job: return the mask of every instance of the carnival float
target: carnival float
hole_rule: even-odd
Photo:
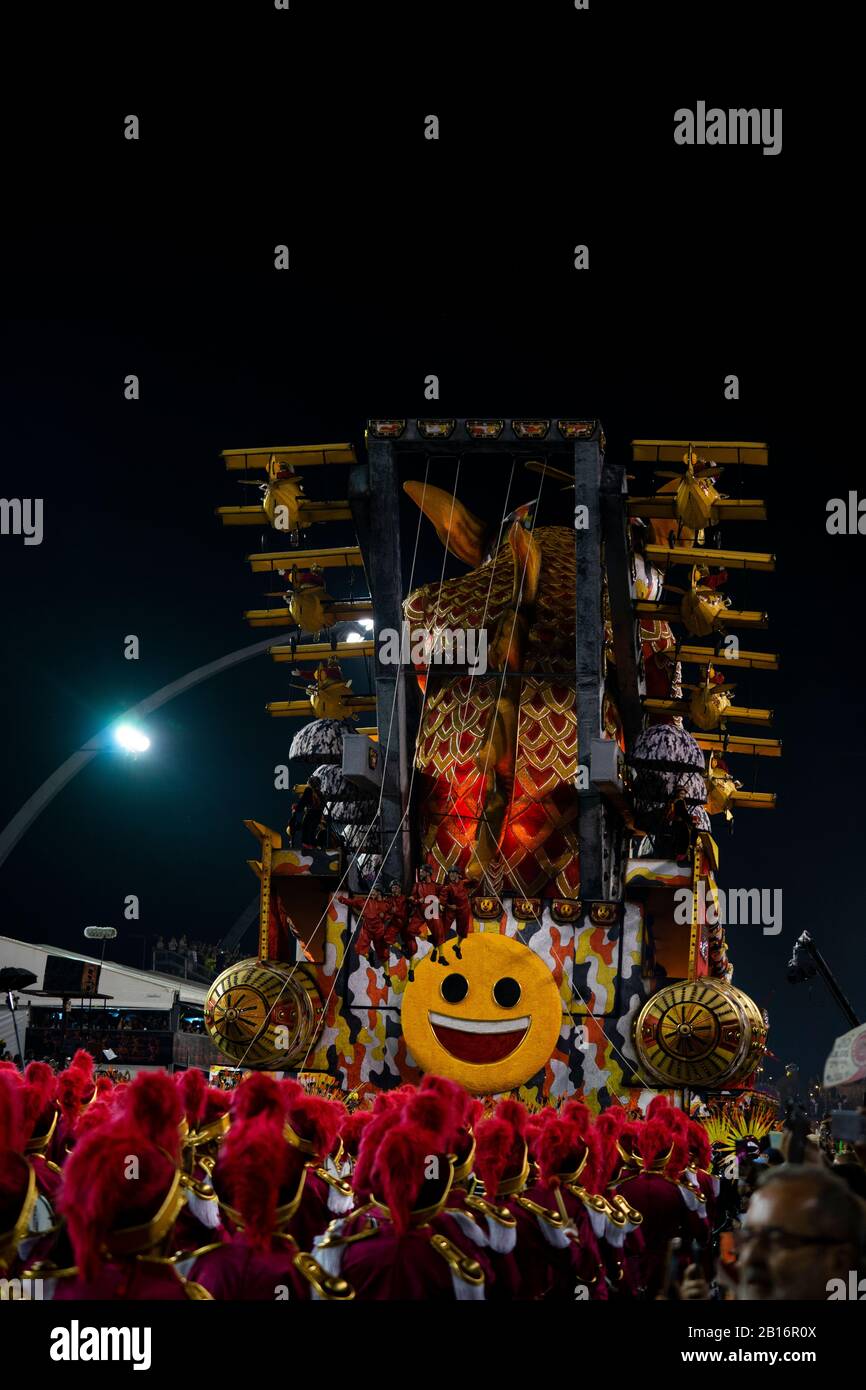
[[[597,419],[370,419],[362,458],[350,444],[233,449],[222,455],[230,479],[259,490],[258,499],[217,509],[222,523],[262,537],[246,561],[275,605],[246,612],[251,626],[279,629],[270,652],[279,674],[290,671],[298,698],[274,699],[267,713],[297,723],[288,751],[294,805],[285,831],[249,819],[260,891],[257,950],[215,979],[206,1005],[206,1027],[228,1064],[315,1077],[345,1093],[397,1086],[430,1073],[459,1082],[476,1096],[511,1094],[534,1106],[576,1096],[598,1111],[616,1099],[632,1107],[663,1091],[682,1106],[723,1103],[752,1089],[766,1043],[768,1019],[734,979],[718,898],[720,854],[715,826],[774,806],[773,793],[743,790],[742,769],[781,752],[769,711],[736,701],[741,673],[779,669],[775,653],[745,649],[768,621],[766,611],[736,607],[736,576],[773,571],[772,554],[722,548],[722,531],[767,519],[763,501],[740,494],[768,459],[764,443],[636,439],[629,466],[609,459]],[[440,580],[416,584],[417,533],[405,524],[408,497],[444,548]],[[462,503],[452,478],[457,461],[490,477],[491,514],[477,517]],[[330,545],[311,549],[308,534],[323,527]]]

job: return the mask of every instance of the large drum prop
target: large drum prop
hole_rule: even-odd
[[[247,959],[233,965],[221,973],[211,986],[205,1006],[204,1017],[208,1033],[219,1051],[235,1065],[253,1069],[284,1070],[301,1065],[313,1047],[321,1028],[321,1001],[315,982],[302,965]]]
[[[743,1082],[755,1071],[765,1048],[767,1028],[760,1010],[747,995],[722,979],[703,978],[669,985],[655,993],[640,1010],[635,1026],[635,1046],[645,1078],[660,1087],[723,1088]]]

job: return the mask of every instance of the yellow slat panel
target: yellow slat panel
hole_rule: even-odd
[[[352,514],[348,502],[315,502],[303,501],[299,507],[300,520],[302,525],[352,519]]]
[[[766,503],[761,499],[726,499],[714,504],[714,512],[719,522],[756,521],[764,521],[767,517]],[[627,506],[629,515],[644,518],[675,518],[675,494],[645,497],[630,497]]]
[[[667,564],[701,564],[711,567],[771,572],[775,569],[775,555],[767,553],[737,551],[724,549],[708,549],[703,547],[667,546],[648,544],[645,549],[647,558],[658,567]]]
[[[292,621],[289,615],[288,608],[284,607],[275,609],[247,610],[243,615],[252,627],[292,627]]]
[[[230,449],[221,452],[227,471],[264,470],[272,457],[281,463],[288,463],[298,467],[334,464],[353,464],[357,461],[353,446],[348,443]]]
[[[372,656],[374,652],[374,641],[363,641],[358,643],[338,642],[333,649],[328,643],[316,643],[298,644],[293,655],[290,646],[276,646],[269,649],[274,662],[283,663],[313,660],[325,660],[332,658],[343,659]]]
[[[635,462],[671,462],[682,463],[683,457],[689,446],[702,457],[708,457],[720,464],[738,464],[758,466],[766,466],[768,462],[768,447],[766,443],[750,441],[713,441],[693,439],[689,440],[632,440],[632,457]]]
[[[781,740],[746,737],[741,735],[730,735],[726,742],[722,735],[692,731],[692,735],[701,749],[718,753],[746,754],[756,756],[779,757],[782,751]]]
[[[719,617],[718,626],[733,627],[765,628],[768,624],[768,613],[759,611],[725,609]],[[636,614],[655,617],[662,620],[681,622],[679,605],[657,603],[646,600],[637,600],[634,605]]]
[[[274,717],[292,717],[305,716],[311,720],[315,718],[309,699],[272,702],[266,705],[266,711]]]
[[[274,717],[295,717],[303,715],[312,719],[316,718],[308,699],[297,701],[279,701],[271,702],[266,705],[266,711]],[[364,711],[374,709],[376,705],[376,696],[356,696],[346,702],[352,711]]]
[[[227,506],[216,508],[216,514],[226,526],[255,525],[259,526],[268,524],[266,514],[262,506]]]
[[[347,546],[316,550],[295,550],[254,554],[246,556],[253,572],[270,572],[280,569],[287,569],[294,565],[314,564],[322,568],[332,568],[358,566],[363,565],[360,548],[356,546]]]
[[[772,723],[773,711],[768,709],[732,706],[725,711],[724,717],[727,721],[752,723],[768,726]],[[674,699],[644,698],[642,702],[647,710],[654,713],[688,713],[689,703],[687,699],[678,700]]]
[[[684,662],[705,666],[711,663],[718,668],[778,670],[780,662],[778,654],[746,651],[740,651],[737,658],[720,655],[716,655],[712,648],[705,648],[694,645],[684,644],[678,649],[678,659]]]
[[[734,805],[738,807],[750,807],[758,809],[774,809],[776,805],[776,795],[772,793],[744,792],[740,791],[733,794],[732,800]]]

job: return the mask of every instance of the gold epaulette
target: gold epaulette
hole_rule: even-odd
[[[353,1195],[353,1190],[351,1184],[345,1179],[329,1173],[327,1170],[321,1167],[318,1167],[313,1171],[331,1187],[345,1197],[349,1197]]]
[[[643,1214],[637,1209],[632,1206],[623,1195],[619,1193],[615,1193],[612,1199],[612,1203],[622,1214],[625,1220],[638,1227],[643,1222]]]
[[[184,1293],[187,1298],[194,1301],[214,1301],[213,1296],[209,1291],[200,1284],[191,1280],[184,1279],[183,1282]]]
[[[465,1282],[475,1285],[482,1285],[484,1281],[484,1275],[480,1265],[473,1258],[462,1251],[446,1237],[438,1232],[430,1236],[430,1245],[448,1264],[451,1269]]]
[[[563,1228],[566,1223],[561,1213],[545,1207],[524,1196],[517,1196],[515,1200],[522,1209],[543,1220],[554,1228],[559,1229]]]
[[[221,1249],[225,1245],[225,1241],[217,1241],[198,1248],[192,1251],[183,1251],[177,1252],[170,1257],[166,1257],[165,1262],[175,1264],[181,1261],[193,1261],[214,1250]]]
[[[312,1255],[307,1253],[300,1253],[294,1257],[294,1266],[304,1277],[321,1298],[328,1300],[348,1301],[355,1298],[355,1290],[344,1278],[327,1274]]]
[[[370,1222],[367,1226],[356,1232],[346,1235],[332,1234],[330,1226],[324,1236],[319,1242],[320,1247],[331,1247],[339,1245],[345,1245],[368,1237],[377,1233],[379,1228],[374,1222]]]
[[[614,1225],[621,1225],[625,1223],[626,1218],[622,1210],[616,1206],[602,1194],[590,1193],[577,1183],[569,1183],[566,1187],[570,1194],[576,1197],[590,1210],[599,1213],[603,1213]]]
[[[503,1226],[512,1227],[516,1226],[516,1219],[507,1207],[495,1205],[484,1198],[477,1196],[468,1196],[465,1200],[464,1206],[471,1212],[475,1212],[495,1221]],[[446,1212],[450,1209],[446,1208]]]
[[[21,1278],[35,1279],[50,1278],[50,1279],[69,1278],[77,1276],[79,1271],[77,1266],[62,1268],[53,1267],[49,1261],[38,1261],[33,1265],[22,1271]]]

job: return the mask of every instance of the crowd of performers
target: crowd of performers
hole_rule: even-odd
[[[720,1212],[720,1191],[706,1129],[659,1095],[638,1120],[617,1104],[596,1117],[576,1099],[533,1112],[514,1099],[502,1099],[489,1111],[454,1082],[433,1076],[376,1095],[358,1108],[306,1092],[298,1082],[253,1072],[231,1092],[210,1086],[201,1072],[143,1072],[129,1083],[94,1076],[92,1058],[81,1051],[60,1075],[36,1061],[24,1073],[0,1064],[0,1274],[5,1288],[38,1278],[43,1299],[348,1300],[632,1300],[671,1296],[671,1251],[678,1250],[680,1287],[709,1287]],[[841,1243],[828,1239],[808,1247],[810,1267]],[[827,1211],[846,1185],[830,1176],[833,1191],[818,1197]]]
[[[430,958],[444,967],[450,963],[444,949],[447,936],[456,936],[450,947],[457,960],[462,958],[461,945],[468,934],[472,913],[470,895],[474,886],[471,880],[465,880],[456,868],[449,870],[445,883],[434,883],[430,866],[423,865],[409,895],[404,894],[399,880],[391,880],[387,894],[376,884],[367,895],[337,895],[337,899],[360,917],[360,929],[354,944],[358,954],[383,967],[388,979],[391,952],[401,952],[408,964],[408,980],[414,980],[414,959],[417,953],[419,937],[430,938],[433,948]]]

